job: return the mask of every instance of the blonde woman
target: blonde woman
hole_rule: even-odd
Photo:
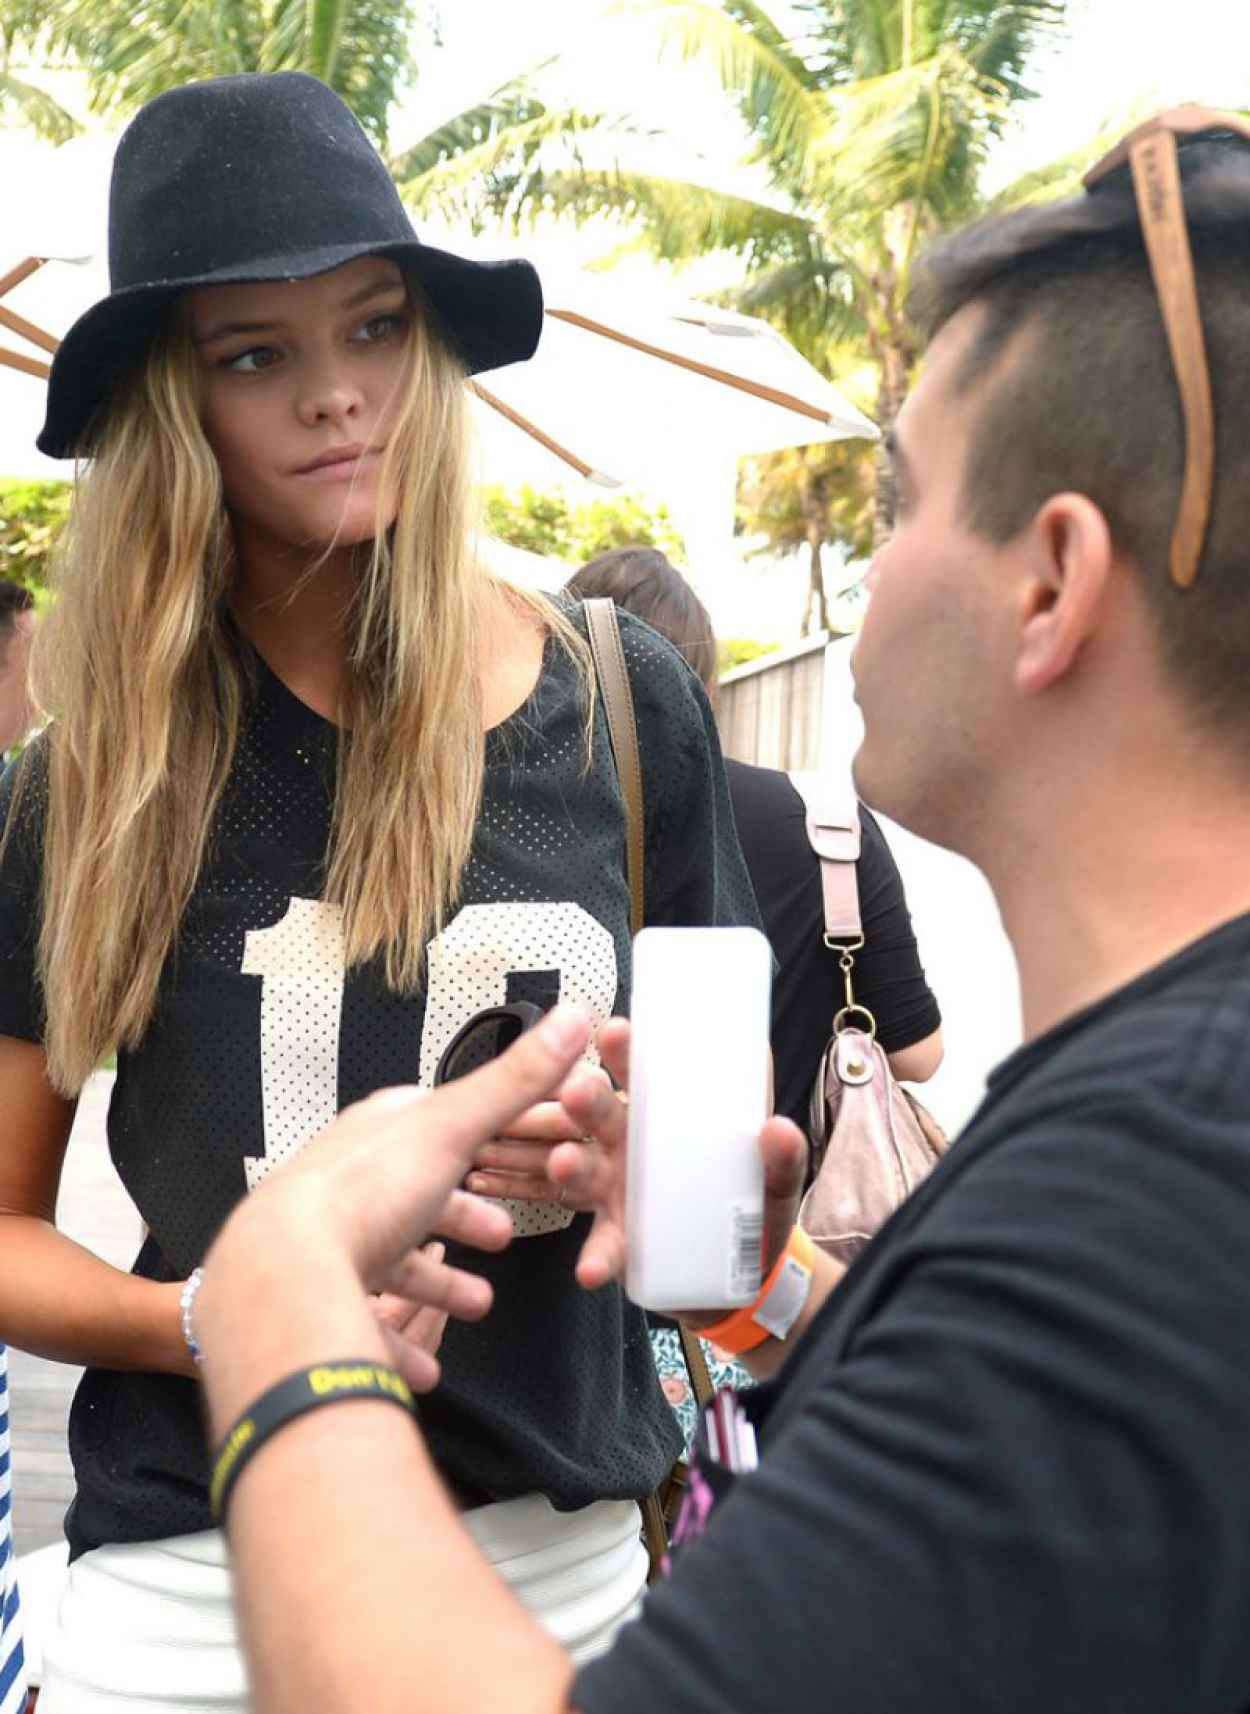
[[[623,811],[601,712],[593,707],[581,615],[499,585],[473,558],[463,376],[530,355],[542,324],[538,281],[526,263],[474,264],[418,243],[380,161],[339,99],[310,77],[283,74],[215,80],[162,95],[138,116],[119,146],[110,207],[111,294],[73,327],[54,362],[42,450],[87,459],[57,573],[56,602],[36,645],[35,693],[53,724],[5,779],[0,870],[0,1340],[87,1368],[70,1420],[78,1492],[67,1521],[71,1575],[45,1649],[43,1714],[245,1708],[222,1539],[211,1529],[196,1354],[183,1335],[198,1262],[231,1208],[348,1103],[385,1084],[429,1084],[457,1031],[489,1006],[571,1000],[601,1019],[628,1002],[629,947]],[[577,1658],[596,1652],[636,1603],[644,1573],[636,1506],[674,1457],[678,1435],[654,1374],[644,1323],[615,1287],[587,1296],[572,1283],[585,1222],[546,1179],[545,1158],[569,1124],[551,1104],[484,1149],[468,1183],[511,1202],[522,1241],[498,1257],[451,1254],[493,1284],[496,1308],[481,1322],[485,1291],[462,1280],[422,1412],[430,1447],[477,1540]],[[706,700],[691,673],[644,625],[622,622],[647,767],[648,916],[657,922],[755,921]],[[56,1187],[77,1091],[107,1051],[118,1052],[109,1148],[150,1233],[130,1275],[119,1274],[55,1231]],[[377,1311],[411,1374],[430,1384],[439,1324],[391,1297]]]

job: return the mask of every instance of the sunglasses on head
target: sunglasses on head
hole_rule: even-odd
[[[1188,588],[1196,579],[1210,518],[1214,482],[1215,432],[1210,377],[1183,197],[1180,158],[1183,152],[1198,143],[1250,150],[1250,124],[1235,117],[1192,105],[1160,112],[1131,131],[1084,175],[1087,192],[1130,178],[1182,405],[1185,428],[1185,462],[1180,499],[1170,547],[1169,570],[1176,586]]]

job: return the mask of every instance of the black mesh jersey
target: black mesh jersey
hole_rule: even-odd
[[[121,1053],[107,1126],[112,1160],[150,1231],[134,1271],[164,1282],[181,1278],[199,1261],[234,1203],[348,1103],[390,1083],[429,1083],[449,1038],[479,1008],[509,1000],[576,1001],[600,1019],[628,1007],[630,946],[623,807],[600,706],[588,772],[579,674],[561,646],[549,641],[539,682],[524,708],[487,735],[483,804],[458,908],[428,949],[425,979],[414,997],[391,994],[374,965],[344,970],[339,910],[321,900],[337,734],[259,662],[256,695],[175,954],[165,968],[156,1015],[139,1049]],[[680,1450],[675,1421],[656,1380],[644,1318],[615,1287],[584,1294],[572,1279],[587,1220],[555,1205],[516,1204],[518,1239],[504,1255],[455,1257],[493,1279],[497,1306],[483,1324],[449,1326],[441,1353],[444,1382],[420,1407],[428,1441],[452,1485],[476,1499],[543,1491],[561,1508],[647,1493]],[[734,831],[714,723],[700,685],[672,648],[640,621],[619,615],[634,694],[645,773],[647,921],[674,924],[756,924],[757,913]],[[209,1527],[204,1436],[196,1384],[177,1377],[89,1370],[74,1399],[69,1436],[79,1487],[66,1526],[74,1554],[105,1542],[152,1539]],[[42,1014],[34,971],[39,794],[34,788],[0,867],[0,1033],[39,1040]]]

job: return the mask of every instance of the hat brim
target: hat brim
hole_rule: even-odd
[[[543,321],[542,289],[536,270],[523,259],[479,262],[425,244],[414,239],[347,244],[291,255],[261,258],[247,264],[193,277],[149,283],[117,291],[88,309],[67,332],[51,364],[45,422],[36,442],[39,451],[52,458],[84,456],[90,432],[122,379],[141,363],[171,304],[181,294],[195,287],[315,278],[370,254],[392,258],[418,282],[469,375],[531,358],[537,346]]]

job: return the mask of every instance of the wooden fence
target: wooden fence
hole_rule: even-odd
[[[830,638],[822,632],[792,647],[769,654],[733,670],[718,682],[717,717],[724,753],[736,759],[786,771],[816,768],[819,764],[825,700],[825,651]]]

